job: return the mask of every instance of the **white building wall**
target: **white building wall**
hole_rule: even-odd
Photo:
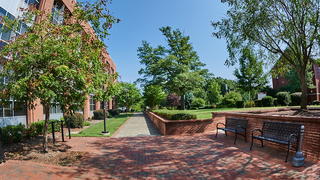
[[[20,8],[24,8],[27,7],[26,2],[25,4],[24,0],[0,0],[0,6],[13,15],[13,16],[17,17],[21,15],[21,13]]]
[[[13,117],[0,117],[0,127],[4,127],[10,125],[17,125],[22,124],[26,126],[26,116],[15,116]]]

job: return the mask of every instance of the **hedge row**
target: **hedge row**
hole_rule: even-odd
[[[96,110],[92,113],[94,114],[93,119],[98,120],[103,120],[104,116],[104,112],[101,108],[101,110]],[[106,117],[114,117],[120,115],[120,110],[116,109],[114,109],[106,111]]]
[[[184,113],[179,113],[173,114],[162,112],[157,112],[156,114],[160,116],[165,119],[170,120],[190,120],[197,119],[197,116],[192,114]]]

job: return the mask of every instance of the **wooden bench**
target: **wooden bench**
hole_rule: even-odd
[[[248,124],[248,120],[244,119],[236,118],[226,118],[226,123],[218,123],[216,127],[217,128],[216,135],[216,139],[218,135],[218,130],[222,130],[224,131],[226,136],[227,136],[227,131],[232,132],[235,134],[234,144],[236,144],[237,136],[240,135],[244,137],[245,141],[246,142],[247,142],[246,133],[247,126]],[[223,125],[223,127],[219,127],[219,125]]]
[[[295,144],[297,148],[299,144],[299,140],[301,132],[302,124],[283,122],[277,122],[265,121],[264,120],[262,129],[256,129],[252,130],[252,140],[250,150],[252,150],[254,138],[261,141],[262,148],[263,146],[263,141],[268,141],[276,143],[281,144],[287,145],[287,153],[285,162],[287,162],[290,149],[291,149],[291,145]],[[260,132],[260,134],[255,136],[254,132]]]

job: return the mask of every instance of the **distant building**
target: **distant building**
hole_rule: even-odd
[[[64,13],[72,13],[75,6],[76,0],[0,0],[0,18],[5,16],[12,19],[16,18],[22,14],[21,8],[26,8],[32,6],[43,12],[55,12],[52,18],[52,22],[59,24],[64,23]],[[0,127],[8,125],[16,125],[20,123],[27,125],[33,122],[39,121],[44,119],[44,115],[43,108],[39,101],[36,101],[35,104],[37,104],[36,108],[31,110],[27,109],[24,102],[18,102],[13,99],[10,99],[10,103],[5,106],[0,106]],[[21,23],[18,31],[6,31],[0,32],[0,48],[6,45],[9,41],[14,39],[14,37],[18,36],[26,32],[27,24]],[[103,108],[100,102],[96,102],[93,100],[93,96],[87,96],[83,109],[83,114],[85,119],[89,118],[93,114],[93,110],[99,109]],[[116,72],[116,66],[106,50],[104,50],[102,61],[108,65],[107,71],[112,74]],[[63,116],[60,108],[58,104],[52,104],[50,111],[50,118],[54,119],[58,119]],[[94,33],[93,29],[91,28],[89,24],[85,24],[83,28],[86,33]],[[107,106],[108,110],[113,108],[114,103],[112,100],[108,102]],[[0,80],[2,83],[6,83],[6,78]],[[5,25],[0,23],[0,28],[5,28]]]
[[[311,103],[311,102],[317,100],[315,101],[320,101],[320,68],[318,65],[314,64],[312,67],[313,72],[314,76],[313,78],[313,82],[315,86],[315,88],[310,89],[309,87],[308,91],[308,102]],[[282,76],[276,76],[278,77],[273,77],[272,80],[273,85],[273,89],[277,90],[283,87],[288,85],[289,83],[288,79]]]

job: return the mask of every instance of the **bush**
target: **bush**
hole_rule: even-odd
[[[157,112],[155,113],[165,119],[170,120],[186,120],[197,119],[197,116],[195,115],[190,114],[186,113],[180,113],[172,114],[164,112]]]
[[[74,113],[73,115],[69,114],[64,116],[65,121],[66,123],[70,123],[70,127],[73,128],[83,128],[84,124],[84,118],[82,114],[80,113]]]
[[[291,100],[289,92],[278,92],[276,96],[277,96],[277,99],[278,105],[284,106],[288,106],[291,102]]]
[[[255,102],[255,106],[258,107],[263,107],[262,102],[262,100],[256,100]]]
[[[11,125],[4,127],[0,128],[0,137],[3,144],[8,144],[21,142],[24,137],[26,133],[26,128],[21,124],[15,126]]]
[[[274,98],[270,96],[265,96],[261,101],[261,105],[264,107],[269,107],[274,106]]]
[[[239,108],[244,108],[245,102],[243,101],[237,101],[236,103],[236,107]]]
[[[98,120],[103,120],[104,118],[104,110],[100,109],[102,110],[96,110],[92,113],[94,114],[93,119]],[[106,117],[110,116],[109,115],[109,113],[107,110],[106,112]]]
[[[112,110],[108,110],[108,112],[111,117],[114,117],[120,115],[120,110],[118,109],[110,109]]]
[[[320,101],[314,100],[312,103],[312,105],[320,105]]]
[[[43,120],[41,121],[35,122],[31,124],[29,128],[27,130],[27,136],[30,137],[35,137],[43,134],[44,129],[44,125],[45,121]],[[52,133],[52,127],[51,123],[54,121],[57,121],[54,124],[54,128],[55,132],[60,132],[61,128],[61,125],[59,121],[55,120],[49,120],[48,129],[49,134],[51,131]]]
[[[255,107],[255,102],[251,100],[250,101],[246,101],[244,104],[244,107],[247,108]]]
[[[295,92],[297,93],[293,93],[289,96],[291,96],[291,105],[296,106],[300,105],[301,101],[301,97],[302,93],[300,92]]]
[[[184,113],[180,113],[172,115],[171,120],[186,120],[197,119],[197,116],[195,115]]]
[[[201,108],[205,106],[205,100],[201,98],[195,98],[193,99],[191,104],[192,108]]]
[[[226,107],[236,107],[238,101],[242,101],[242,97],[240,93],[236,92],[230,92],[226,94],[225,93],[225,97],[224,95],[222,102],[222,105]]]

